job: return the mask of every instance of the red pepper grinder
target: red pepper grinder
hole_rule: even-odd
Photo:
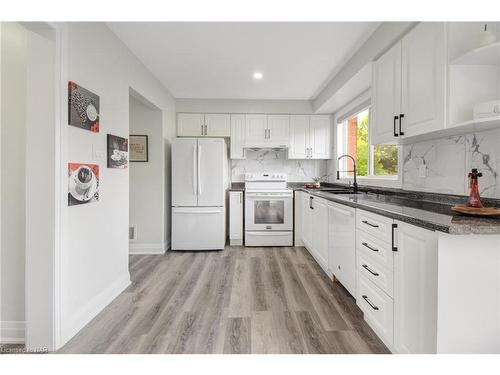
[[[478,180],[479,177],[482,177],[482,173],[478,172],[479,171],[475,168],[471,170],[471,171],[468,175],[469,181],[470,193],[467,204],[470,207],[478,208],[482,208],[483,206],[481,202],[479,191]]]

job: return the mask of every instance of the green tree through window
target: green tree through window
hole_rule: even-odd
[[[346,144],[345,148],[342,152],[351,154],[356,159],[358,176],[375,177],[380,176],[389,177],[398,175],[398,149],[397,145],[370,145],[369,128],[370,124],[369,117],[369,109],[365,109],[345,121],[342,126],[345,130],[338,134],[344,134]],[[370,163],[374,166],[371,171]],[[347,176],[352,176],[352,173],[348,173]]]

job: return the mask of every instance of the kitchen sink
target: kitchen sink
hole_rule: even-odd
[[[337,194],[354,194],[354,193],[352,189],[338,188],[320,188],[318,189],[313,189],[316,191],[328,193]]]

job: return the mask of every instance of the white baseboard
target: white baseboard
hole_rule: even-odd
[[[131,284],[129,272],[127,274],[117,280],[90,301],[71,317],[67,323],[63,325],[62,330],[60,348],[74,336],[111,302]]]
[[[25,342],[25,321],[0,321],[0,344],[21,344]]]
[[[129,254],[134,255],[147,255],[160,254],[164,254],[170,246],[170,242],[163,242],[165,243],[154,244],[129,243]]]

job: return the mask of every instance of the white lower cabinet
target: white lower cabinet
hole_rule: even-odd
[[[437,261],[438,239],[436,232],[431,231],[369,212],[335,203],[302,192],[296,196],[300,201],[301,226],[300,231],[303,244],[324,270],[332,273],[356,299],[357,304],[363,312],[366,321],[390,350],[399,353],[436,353],[437,339]]]
[[[357,296],[356,301],[361,310],[363,311],[365,320],[387,346],[392,349],[394,333],[393,316],[393,300],[384,292],[364,276],[358,272]]]
[[[229,237],[231,246],[241,246],[243,243],[243,191],[229,191]]]
[[[324,270],[328,270],[328,210],[327,201],[321,198],[313,197],[312,204],[312,247],[313,255]]]
[[[328,208],[326,200],[307,194],[302,194],[302,240],[305,246],[326,273],[328,269]]]
[[[312,244],[312,196],[308,194],[304,193],[301,195],[302,203],[302,220],[301,222],[302,226],[301,231],[302,229],[302,241],[307,249],[311,252]]]
[[[406,223],[397,222],[397,250],[394,254],[394,348],[399,353],[436,353],[437,337],[437,260],[438,238],[436,232],[423,229]]]
[[[328,262],[329,270],[348,291],[354,296],[356,292],[356,248],[355,241],[356,237],[355,228],[355,209],[350,207],[330,202],[328,204],[328,249],[329,247]]]

